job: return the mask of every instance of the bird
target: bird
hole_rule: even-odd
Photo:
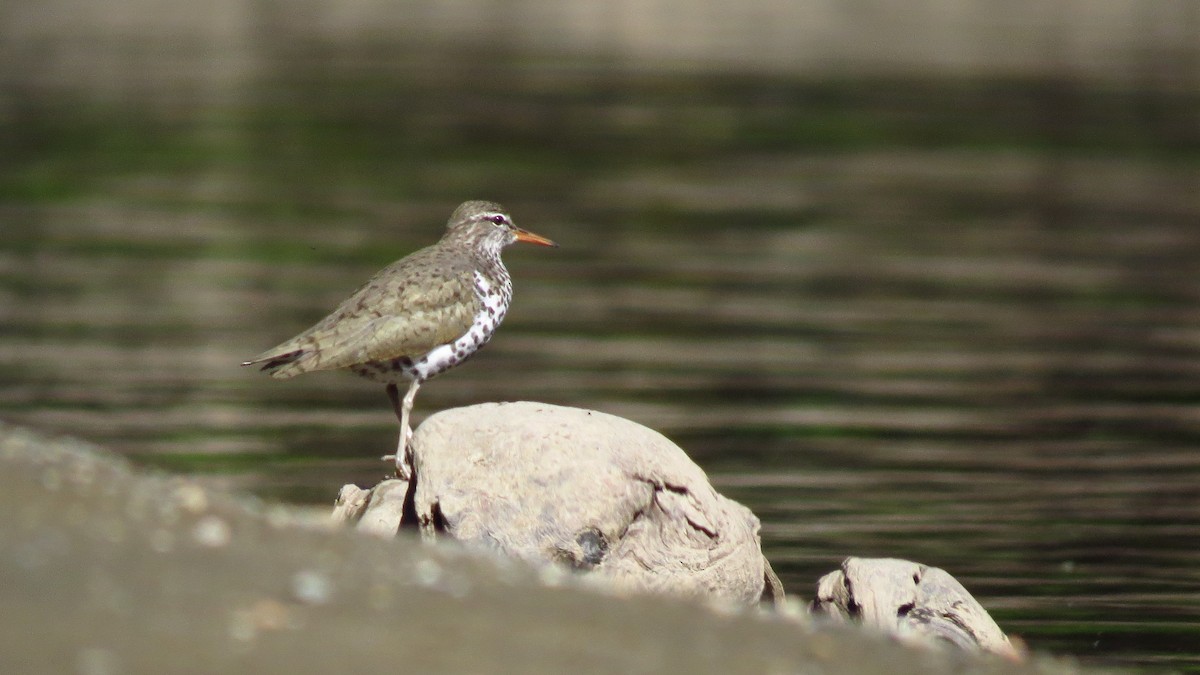
[[[286,379],[312,371],[347,370],[384,385],[401,427],[395,458],[396,476],[407,480],[412,474],[410,417],[416,393],[424,382],[459,364],[487,344],[506,315],[512,296],[512,281],[501,259],[501,250],[517,241],[557,248],[556,242],[516,226],[505,207],[490,201],[466,201],[456,208],[448,219],[444,235],[437,243],[412,253],[383,268],[323,319],[294,337],[240,364],[244,366],[258,365],[273,378]],[[401,400],[398,384],[408,382],[407,392]]]

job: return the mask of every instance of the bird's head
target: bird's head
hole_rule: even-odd
[[[498,203],[483,201],[470,201],[462,203],[448,219],[446,237],[460,238],[489,250],[493,250],[497,252],[504,247],[519,241],[545,246],[556,247],[557,243],[516,226],[507,211]]]

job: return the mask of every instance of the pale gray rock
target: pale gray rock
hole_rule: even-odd
[[[352,484],[343,486],[337,499],[332,519],[336,523],[355,522],[356,529],[385,538],[395,537],[399,533],[409,482],[400,480],[385,480],[369,491]]]
[[[759,521],[747,508],[716,493],[704,473],[680,448],[659,433],[628,420],[599,412],[533,402],[483,404],[440,412],[427,419],[415,433],[413,443],[412,515],[425,540],[446,537],[535,563],[560,562],[624,590],[723,599],[748,606],[766,598],[782,602],[782,588],[760,550]],[[357,528],[383,534],[397,532],[403,523],[405,482],[393,480],[380,483],[365,496],[352,486],[345,487],[334,517],[357,522]]]
[[[852,620],[872,628],[915,642],[948,644],[964,650],[988,652],[1017,659],[1021,655],[986,611],[953,576],[941,569],[899,559],[868,559],[851,557],[843,560],[840,570],[825,575],[818,582],[817,595],[811,605],[812,611],[846,621]]]

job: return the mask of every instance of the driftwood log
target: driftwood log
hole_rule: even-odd
[[[904,560],[849,558],[842,562],[840,570],[825,575],[818,581],[817,594],[810,606],[812,613],[828,616],[840,621],[853,621],[909,641],[926,644],[945,644],[969,651],[983,651],[1014,658],[1022,656],[986,611],[953,576],[943,570]]]
[[[413,481],[387,480],[367,491],[348,485],[342,491],[333,517],[379,535],[394,536],[403,526],[417,527],[425,539],[450,538],[535,563],[561,563],[604,579],[617,589],[725,599],[744,605],[782,600],[782,588],[760,549],[759,520],[745,507],[716,493],[704,473],[680,448],[655,431],[619,417],[593,411],[535,403],[481,404],[444,411],[429,417],[413,435]]]

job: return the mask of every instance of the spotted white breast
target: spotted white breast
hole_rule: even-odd
[[[403,369],[405,376],[410,379],[427,380],[464,361],[489,341],[505,316],[512,294],[511,280],[507,274],[502,274],[497,289],[477,270],[474,274],[474,288],[481,305],[468,331],[452,342],[438,346]]]

